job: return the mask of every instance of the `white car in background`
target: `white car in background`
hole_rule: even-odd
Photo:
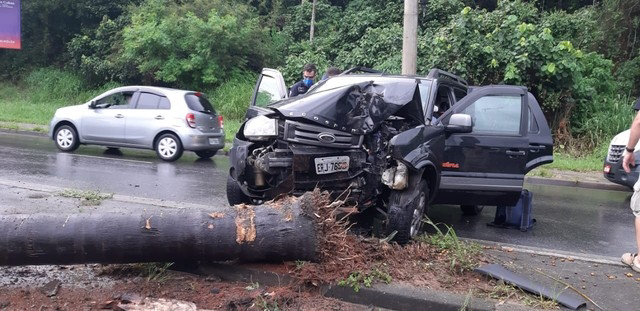
[[[629,140],[630,130],[626,130],[614,136],[610,143],[607,154],[604,159],[603,170],[604,177],[609,181],[632,188],[640,175],[640,141],[635,147],[635,159],[636,161],[635,166],[631,166],[631,173],[626,173],[622,167],[622,155]]]
[[[209,158],[215,155],[218,150],[224,147],[225,135],[222,116],[218,115],[205,95],[199,92],[147,86],[126,86],[113,89],[102,94],[81,105],[65,107],[58,109],[51,121],[49,135],[54,141],[58,149],[67,152],[76,150],[80,144],[102,145],[111,148],[123,147],[149,149],[155,150],[159,158],[165,161],[174,161],[180,158],[185,150],[195,152],[200,158]]]

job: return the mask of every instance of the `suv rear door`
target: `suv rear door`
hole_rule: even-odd
[[[447,136],[445,142],[445,149],[442,162],[440,189],[435,201],[439,203],[470,205],[512,205],[516,203],[522,190],[525,174],[534,167],[552,161],[550,131],[544,132],[548,127],[537,102],[524,87],[512,86],[489,86],[477,88],[461,100],[442,116],[442,122],[445,126],[453,113],[462,113],[471,115],[473,122],[473,129],[471,133],[454,133]],[[533,131],[530,138],[530,120],[535,120],[539,131]],[[530,118],[530,111],[534,111],[533,118]]]
[[[245,121],[266,112],[271,112],[270,110],[266,110],[265,107],[274,102],[288,97],[287,89],[282,74],[277,70],[268,68],[264,68],[256,84],[250,104],[245,116]]]

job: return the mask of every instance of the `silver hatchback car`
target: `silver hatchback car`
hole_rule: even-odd
[[[218,115],[205,95],[199,92],[147,86],[126,86],[113,89],[98,96],[84,104],[60,108],[56,112],[50,123],[50,136],[59,150],[66,151],[74,151],[81,144],[101,145],[113,148],[124,147],[150,149],[155,150],[159,158],[166,161],[175,161],[181,157],[184,150],[193,151],[201,158],[210,158],[220,149],[224,147],[225,135],[222,116]]]

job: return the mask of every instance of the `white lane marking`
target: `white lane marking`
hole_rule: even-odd
[[[499,250],[505,251],[510,250],[516,252],[527,253],[531,254],[548,256],[562,258],[570,258],[583,261],[588,262],[621,266],[626,266],[625,264],[621,263],[619,258],[616,257],[604,256],[592,254],[569,252],[558,250],[535,247],[526,246],[482,240],[469,238],[461,238],[459,239],[489,246],[494,246]]]
[[[212,206],[200,204],[182,202],[170,201],[165,200],[141,197],[135,197],[131,196],[114,194],[111,200],[128,203],[138,204],[181,209],[186,208],[211,209]],[[79,190],[75,188],[65,188],[25,182],[12,181],[0,178],[0,185],[37,191],[45,192],[55,194],[67,190]],[[99,194],[107,194],[106,192],[102,192]]]
[[[154,162],[146,161],[135,160],[125,159],[113,158],[96,156],[86,155],[77,154],[61,153],[70,156],[81,157],[98,159],[111,160],[128,162],[137,163],[151,164]]]

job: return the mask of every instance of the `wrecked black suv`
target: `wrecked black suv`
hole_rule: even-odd
[[[230,204],[253,203],[271,199],[283,193],[300,194],[318,187],[358,208],[361,215],[370,215],[385,235],[395,231],[394,240],[404,243],[419,232],[423,215],[431,202],[460,205],[465,213],[477,213],[482,205],[512,205],[516,203],[522,190],[525,174],[537,166],[552,162],[552,140],[549,128],[537,101],[524,87],[502,85],[470,88],[464,79],[434,68],[426,77],[390,75],[368,70],[360,74],[353,70],[317,83],[304,95],[289,99],[282,75],[277,70],[264,69],[259,79],[245,120],[236,135],[230,154],[231,167],[227,185],[227,196]]]

